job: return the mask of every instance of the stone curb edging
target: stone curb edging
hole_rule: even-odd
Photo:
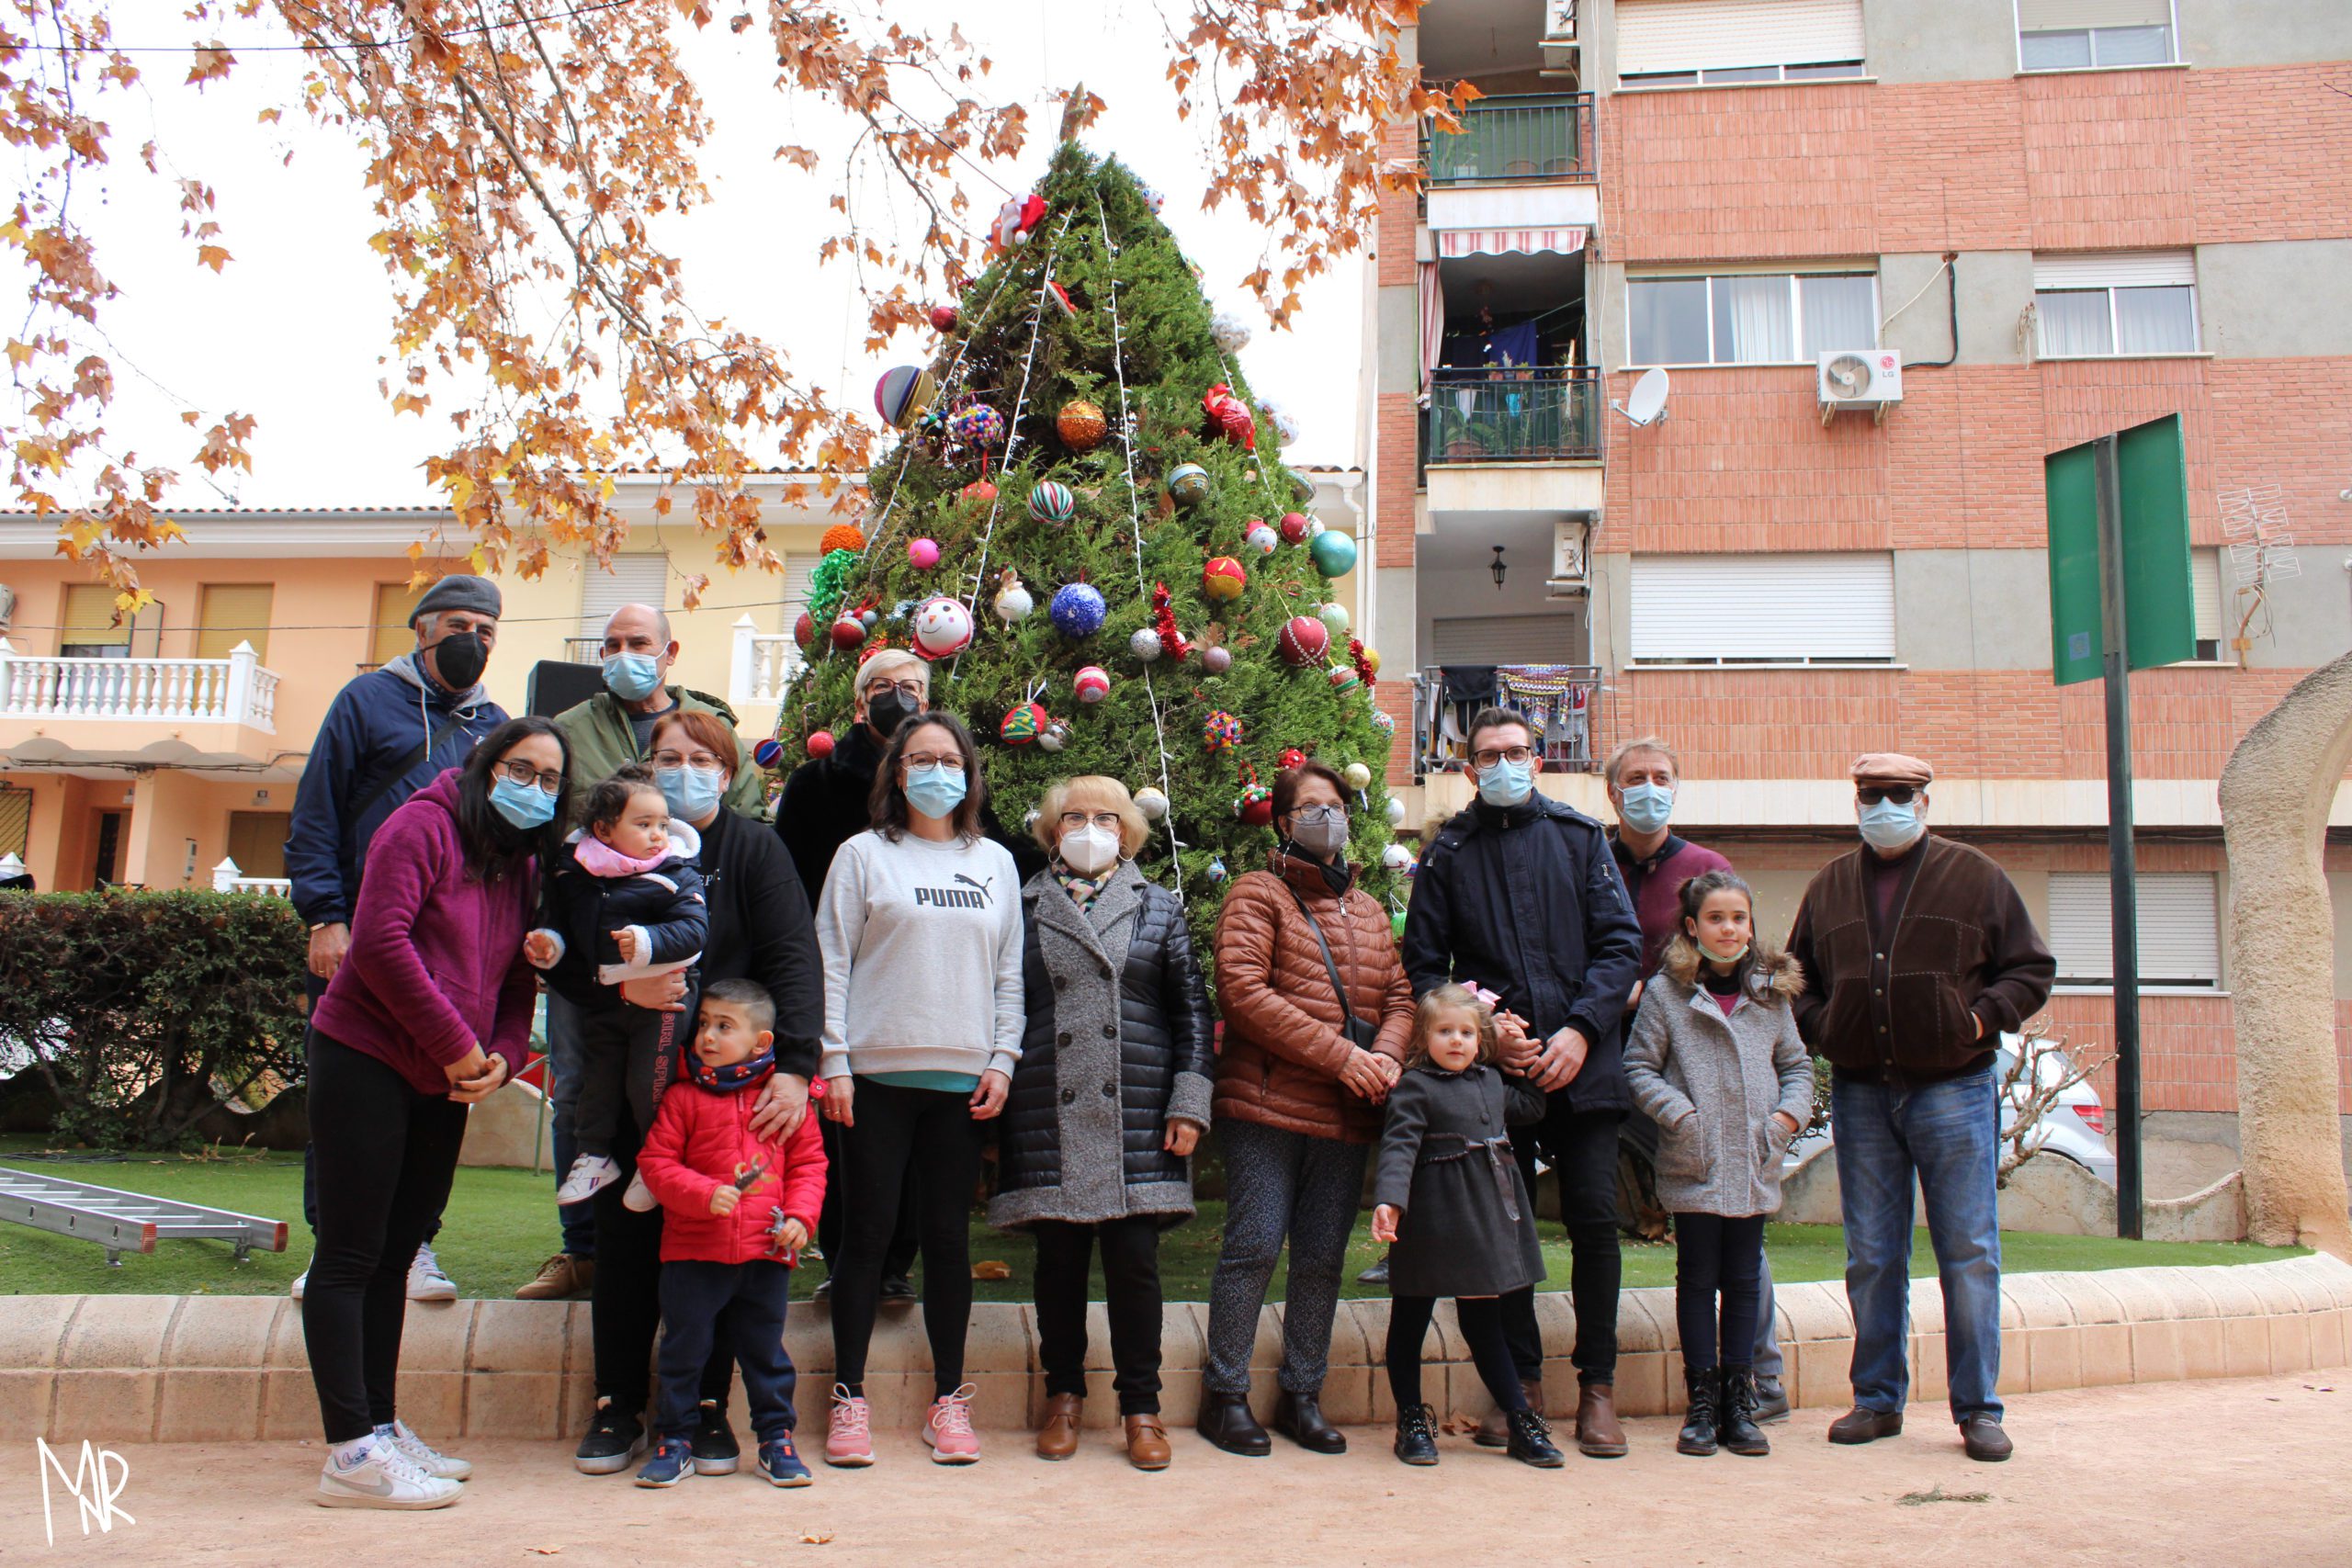
[[[18,1296],[0,1320],[0,1440],[207,1442],[313,1438],[320,1426],[297,1303],[281,1297]],[[2352,1363],[2352,1264],[2318,1255],[2256,1265],[2011,1275],[2003,1281],[2001,1393],[2295,1372]],[[399,1393],[403,1417],[435,1440],[476,1438],[568,1438],[584,1427],[593,1401],[588,1303],[495,1301],[410,1308]],[[967,1355],[978,1426],[1002,1430],[1033,1427],[1045,1403],[1031,1307],[1012,1303],[976,1304]],[[1844,1407],[1854,1325],[1839,1283],[1782,1285],[1776,1293],[1788,1391],[1800,1407]],[[1679,1411],[1682,1381],[1670,1288],[1644,1288],[1622,1296],[1617,1406],[1629,1416]],[[1385,1423],[1395,1415],[1382,1367],[1388,1303],[1340,1302],[1323,1407],[1341,1424]],[[866,1388],[877,1427],[913,1428],[931,1394],[930,1359],[918,1309],[885,1312],[871,1350]],[[1172,1302],[1163,1311],[1163,1406],[1170,1426],[1190,1425],[1197,1411],[1206,1304]],[[803,1422],[820,1429],[832,1362],[826,1309],[801,1304],[788,1330]],[[1457,1337],[1449,1303],[1441,1308],[1424,1382],[1441,1409],[1482,1414],[1490,1403]],[[1945,1397],[1941,1298],[1933,1279],[1913,1282],[1912,1398],[1929,1406]],[[1565,1293],[1540,1293],[1536,1302],[1546,1350],[1545,1406],[1555,1413],[1574,1410],[1573,1312]],[[1103,1307],[1090,1308],[1089,1426],[1115,1425]],[[1251,1364],[1258,1404],[1272,1404],[1283,1308],[1262,1313]]]

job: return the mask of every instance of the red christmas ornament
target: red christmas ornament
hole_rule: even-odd
[[[1279,533],[1284,541],[1294,545],[1303,543],[1309,536],[1310,521],[1305,514],[1294,511],[1284,514],[1279,524]]]
[[[1285,663],[1294,667],[1303,667],[1320,660],[1329,650],[1329,635],[1328,626],[1317,617],[1300,615],[1289,619],[1278,635],[1277,652]]]
[[[835,749],[835,739],[830,731],[817,730],[808,737],[806,745],[807,755],[813,760],[822,760],[831,756]]]
[[[815,629],[812,615],[804,609],[795,623],[793,634],[797,646],[805,651],[809,648],[815,637]]]
[[[996,486],[984,477],[962,488],[960,493],[965,499],[977,502],[992,502],[999,493]]]
[[[1203,592],[1205,597],[1218,603],[1230,603],[1243,592],[1247,581],[1246,571],[1238,560],[1229,556],[1217,556],[1205,562],[1203,572]]]
[[[1279,754],[1278,762],[1281,769],[1286,771],[1300,767],[1306,760],[1305,753],[1297,748],[1286,748]]]
[[[854,615],[843,615],[831,626],[831,638],[835,648],[844,650],[854,649],[866,639],[866,628]]]
[[[959,311],[956,305],[943,303],[933,307],[929,313],[929,320],[935,330],[944,333],[954,331],[959,323]]]
[[[1252,783],[1245,787],[1234,804],[1235,814],[1246,827],[1269,827],[1272,818],[1272,791],[1263,784]]]
[[[1234,395],[1228,384],[1219,383],[1209,389],[1202,401],[1211,421],[1227,439],[1255,452],[1255,421],[1247,406]]]

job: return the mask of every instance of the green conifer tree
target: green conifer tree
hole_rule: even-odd
[[[1270,788],[1291,748],[1342,771],[1362,763],[1370,786],[1351,800],[1353,857],[1375,897],[1400,892],[1381,859],[1391,840],[1384,777],[1391,735],[1373,705],[1360,648],[1342,628],[1301,665],[1281,657],[1282,632],[1295,616],[1313,622],[1330,594],[1312,538],[1255,549],[1247,536],[1307,509],[1312,485],[1280,463],[1269,422],[1259,418],[1254,453],[1204,410],[1204,396],[1219,384],[1257,411],[1240,370],[1220,349],[1195,272],[1132,172],[1066,141],[1035,195],[1046,204],[1025,240],[1001,254],[967,290],[928,371],[939,398],[873,474],[861,548],[831,550],[820,566],[803,632],[808,664],[786,694],[777,729],[786,772],[806,755],[809,737],[850,722],[855,667],[880,647],[913,647],[922,603],[944,594],[968,608],[974,637],[959,655],[933,660],[933,702],[972,724],[994,808],[1009,830],[1020,831],[1044,789],[1057,779],[1097,773],[1167,794],[1173,807],[1139,860],[1150,874],[1181,888],[1203,944],[1227,877],[1265,865],[1275,835],[1237,813],[1249,784]],[[1108,611],[1097,631],[1075,639],[1056,626],[1055,594],[1081,581],[1099,591]],[[1161,583],[1190,655],[1139,659],[1130,639],[1156,625],[1152,592]],[[1034,698],[1060,733],[1020,745],[1002,738],[1005,716]],[[1064,438],[1059,415],[1075,401],[1099,407],[1109,432],[1091,447]],[[1221,556],[1239,561],[1248,581],[1237,598],[1216,603],[1204,592],[1204,566]],[[1046,484],[1067,487],[1074,513],[1062,524],[1033,517],[1031,495]],[[1008,622],[995,607],[1009,569],[1034,599],[1034,613]],[[1170,495],[1170,477],[1186,464],[1206,470],[1207,493],[1191,503]],[[855,648],[834,647],[832,624],[869,609],[874,622]],[[1102,700],[1080,702],[1073,678],[1090,664],[1111,677]],[[1212,749],[1206,734],[1216,714],[1239,720],[1238,743]],[[993,445],[966,440],[983,407],[1004,424]],[[1352,541],[1335,535],[1322,551],[1332,566],[1353,557]],[[938,547],[936,564],[918,566],[909,547],[927,539]],[[1212,645],[1232,656],[1222,673],[1210,671]],[[993,496],[969,490],[985,473]]]

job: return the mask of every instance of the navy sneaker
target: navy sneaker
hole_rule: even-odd
[[[812,1473],[797,1455],[791,1434],[787,1432],[780,1438],[763,1441],[759,1447],[757,1463],[760,1472],[774,1485],[780,1487],[798,1487],[809,1485],[812,1481]]]
[[[586,1474],[611,1474],[624,1470],[643,1446],[642,1429],[637,1416],[621,1412],[614,1403],[606,1402],[595,1409],[591,1425],[575,1451],[575,1468]]]
[[[717,1475],[736,1473],[740,1465],[740,1445],[722,1407],[714,1402],[705,1401],[698,1406],[696,1428],[690,1440],[696,1473]]]
[[[636,1484],[641,1487],[667,1488],[695,1473],[696,1467],[690,1442],[683,1437],[666,1437],[659,1441],[649,1462],[639,1471],[636,1478]]]

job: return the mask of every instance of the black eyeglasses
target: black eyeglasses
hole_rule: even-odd
[[[534,785],[548,795],[558,795],[562,787],[563,773],[538,770],[532,762],[519,759],[512,759],[497,763],[497,773],[518,785]]]
[[[1875,786],[1866,785],[1857,787],[1857,798],[1864,806],[1874,805],[1885,801],[1899,805],[1910,804],[1916,792],[1913,786],[1905,785]]]

